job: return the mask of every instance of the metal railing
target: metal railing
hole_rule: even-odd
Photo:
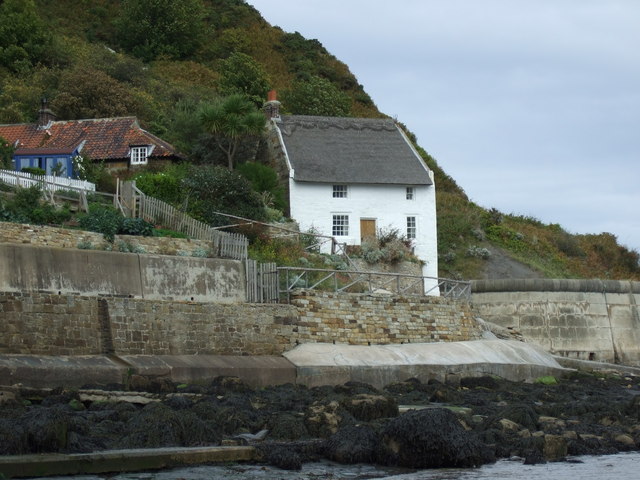
[[[289,301],[293,291],[299,289],[330,291],[337,293],[382,293],[404,295],[417,295],[421,296],[434,295],[469,301],[471,293],[471,282],[415,275],[394,273],[351,271],[293,267],[278,267],[280,293]]]

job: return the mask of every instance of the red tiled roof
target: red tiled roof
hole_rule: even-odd
[[[19,142],[15,147],[19,149],[74,149],[84,142],[81,153],[94,160],[102,159],[107,160],[123,159],[129,156],[130,146],[155,145],[150,158],[165,158],[178,156],[175,150],[171,145],[146,131],[141,129],[135,117],[61,121],[52,122],[46,130],[35,124],[0,125],[0,136],[12,143]]]

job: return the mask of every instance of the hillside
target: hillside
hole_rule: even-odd
[[[269,89],[276,89],[283,104],[283,113],[373,117],[384,116],[346,65],[327,51],[320,42],[270,26],[253,7],[240,0],[59,0],[5,0],[0,3],[0,123],[34,122],[41,97],[46,97],[59,118],[66,119],[136,115],[143,127],[177,146],[193,162],[209,159],[199,139],[202,132],[192,119],[198,104],[240,91],[259,105]],[[488,210],[470,202],[464,192],[425,150],[418,147],[426,162],[436,173],[440,276],[460,278],[475,278],[519,271],[521,275],[572,278],[596,277],[640,280],[639,254],[619,245],[612,234],[570,235],[559,225],[546,225],[535,219]],[[512,264],[513,269],[501,270],[500,264]],[[150,26],[149,17],[161,28]]]

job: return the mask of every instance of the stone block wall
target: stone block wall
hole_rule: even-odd
[[[202,240],[164,237],[149,237],[122,235],[116,235],[114,243],[110,244],[104,240],[103,235],[99,233],[56,227],[0,222],[0,243],[27,244],[38,246],[45,246],[63,248],[76,248],[80,245],[88,249],[105,250],[134,247],[137,253],[145,253],[163,255],[178,255],[191,256],[195,254],[200,256],[211,248],[211,242]]]
[[[383,295],[342,294],[308,291],[293,296],[291,303],[297,307],[300,316],[295,333],[295,339],[301,343],[313,342],[344,343],[360,345],[375,344],[390,344],[472,340],[481,338],[481,331],[474,319],[468,303],[440,297],[407,296],[403,297]]]
[[[0,354],[63,355],[99,355],[111,353],[119,355],[280,355],[300,343],[331,342],[362,345],[469,340],[479,338],[480,333],[470,313],[468,304],[437,297],[376,297],[354,294],[340,295],[315,292],[303,293],[294,297],[293,305],[231,304],[148,300],[136,298],[86,296],[67,294],[1,292],[0,297]]]
[[[58,295],[31,293],[27,294],[15,293],[0,293],[0,353],[7,354],[62,355],[89,355],[103,353],[101,331],[98,314],[98,299],[71,295]]]

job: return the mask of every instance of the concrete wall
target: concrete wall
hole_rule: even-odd
[[[640,298],[640,282],[618,281],[529,279],[525,280],[486,280],[472,282],[472,303],[474,312],[484,320],[518,330],[526,339],[534,342],[551,352],[571,358],[621,363],[629,365],[640,365],[640,319],[638,309]]]
[[[28,245],[0,244],[0,291],[15,292],[31,292],[76,293],[84,295],[105,295],[164,300],[204,301],[222,303],[236,303],[245,301],[246,284],[243,263],[233,260],[187,257],[180,257],[44,247]]]

